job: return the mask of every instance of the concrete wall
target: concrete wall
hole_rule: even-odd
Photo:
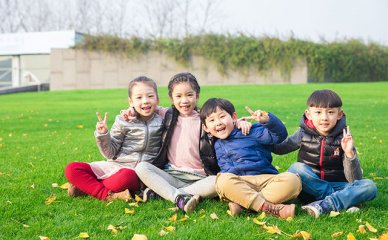
[[[51,56],[51,69],[50,90],[83,89],[122,88],[127,87],[128,81],[138,76],[143,75],[147,76],[155,80],[159,86],[166,86],[173,75],[180,72],[190,72],[194,74],[201,85],[228,85],[245,83],[252,84],[285,83],[307,83],[307,68],[306,63],[302,61],[298,61],[288,78],[282,76],[279,71],[273,70],[264,75],[259,74],[256,70],[251,70],[244,74],[244,73],[230,71],[225,75],[220,74],[217,70],[216,64],[201,57],[193,57],[189,67],[184,67],[166,55],[155,52],[147,53],[149,54],[128,58],[120,55],[69,49],[52,49]]]

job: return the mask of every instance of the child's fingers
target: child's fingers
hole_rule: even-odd
[[[108,114],[109,113],[105,112],[104,121],[104,123],[107,123],[108,118]]]
[[[243,117],[239,119],[246,120],[255,120],[256,118],[256,116],[246,116],[248,117]]]
[[[251,110],[248,106],[245,106],[245,108],[251,115],[255,115],[255,112]]]
[[[350,127],[348,125],[347,128],[347,134],[350,135],[351,135],[350,131]]]
[[[96,114],[98,118],[98,119],[101,123],[102,119],[100,115],[99,112],[96,112]]]

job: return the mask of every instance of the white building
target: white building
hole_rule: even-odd
[[[33,84],[45,83],[49,83],[50,79],[50,53],[52,48],[69,48],[82,41],[82,34],[74,31],[56,31],[52,32],[36,32],[20,33],[0,34],[0,88],[26,86]]]

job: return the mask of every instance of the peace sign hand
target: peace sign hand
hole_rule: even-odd
[[[348,125],[346,129],[343,129],[343,137],[341,141],[341,146],[347,158],[351,158],[351,160],[354,156],[354,154],[353,147],[354,147],[353,142],[352,135],[351,135],[349,126]]]
[[[262,123],[267,123],[269,120],[269,116],[267,112],[259,110],[255,111],[255,112],[251,110],[248,106],[245,106],[245,108],[251,115],[252,116],[244,117],[243,118],[243,119],[248,120],[254,120],[258,122],[264,124]]]
[[[106,111],[104,118],[105,119],[102,119],[99,113],[100,112],[96,112],[96,114],[98,118],[99,121],[97,122],[96,127],[97,132],[101,134],[104,134],[108,132],[107,122],[108,116],[107,118],[108,114]]]

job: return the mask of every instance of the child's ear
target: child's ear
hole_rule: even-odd
[[[344,113],[342,109],[339,109],[339,112],[337,120],[340,120],[344,115]]]
[[[232,116],[231,116],[233,121],[237,121],[237,113],[235,112],[233,112]]]
[[[209,133],[210,131],[205,124],[202,124],[202,128],[205,132]]]
[[[311,120],[311,115],[309,109],[306,109],[305,111],[305,115],[308,120]]]
[[[128,98],[128,102],[130,106],[131,108],[132,106],[132,101],[130,97]]]

